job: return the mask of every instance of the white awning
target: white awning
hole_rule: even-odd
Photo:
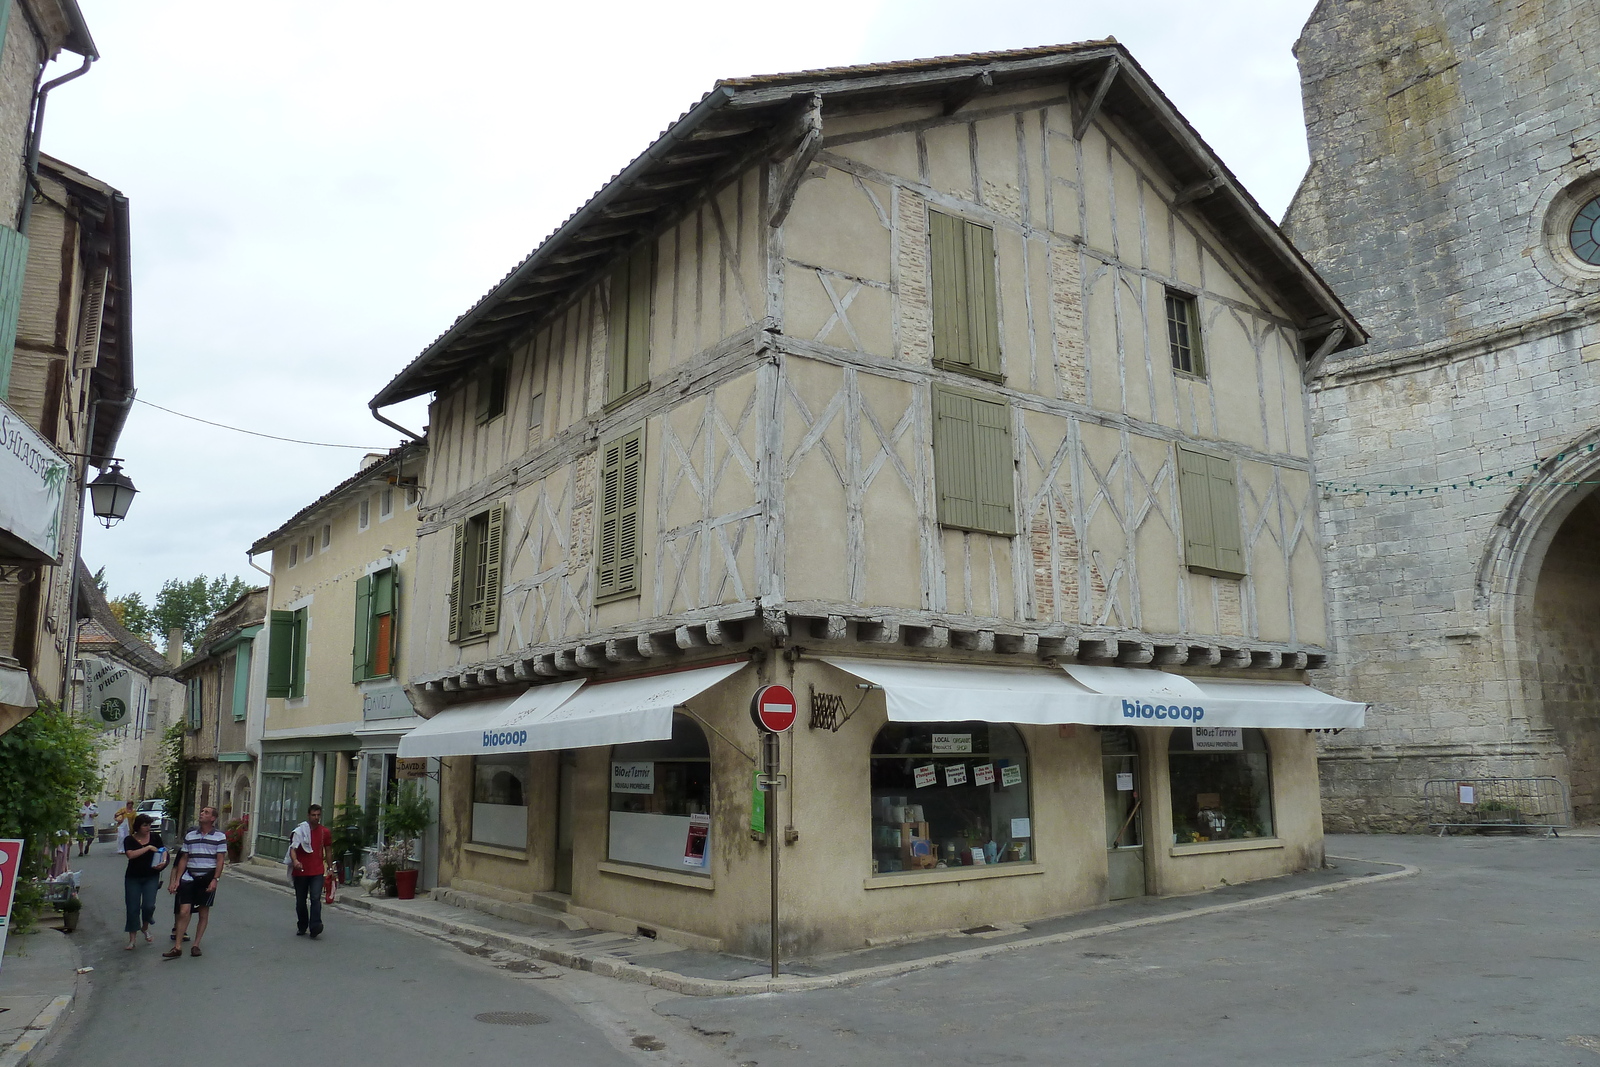
[[[744,668],[742,662],[590,685],[578,680],[533,687],[517,697],[446,709],[403,737],[398,746],[399,757],[471,755],[540,751],[601,746],[671,738],[673,709]]]
[[[1366,705],[1334,697],[1302,684],[1280,681],[1193,680],[1158,670],[1067,665],[1063,672],[969,665],[830,658],[825,662],[883,688],[889,720],[912,722],[983,721],[1042,725],[1070,723],[1107,726],[1234,726],[1264,728],[1327,729],[1362,726]]]

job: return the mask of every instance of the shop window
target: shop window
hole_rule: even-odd
[[[614,746],[610,764],[610,811],[608,856],[611,860],[693,873],[709,872],[710,756],[705,734],[693,720],[682,714],[674,714],[672,737],[668,740]]]
[[[877,732],[870,755],[873,874],[1033,860],[1027,755],[1019,734],[1012,725],[980,722],[890,723]]]
[[[521,850],[527,849],[527,802],[529,778],[527,754],[512,754],[501,756],[475,758],[471,836],[473,842]]]
[[[498,615],[500,603],[504,505],[497,505],[455,525],[449,624],[449,641],[466,641],[498,630]]]
[[[393,676],[398,642],[398,596],[397,567],[391,566],[357,579],[352,681],[356,682]]]
[[[1167,748],[1174,843],[1220,841],[1274,836],[1269,753],[1261,730],[1242,728],[1174,728]]]
[[[303,809],[310,803],[310,776],[305,773],[310,761],[307,753],[269,753],[262,756],[257,834],[257,850],[260,855],[281,856],[287,848],[294,827],[301,821]]]

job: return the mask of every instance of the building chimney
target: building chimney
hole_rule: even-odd
[[[182,664],[184,657],[184,630],[180,627],[174,627],[168,631],[165,657],[172,666],[176,667]]]
[[[368,453],[363,456],[359,467],[358,472],[367,470],[384,460],[387,456],[382,453]]]

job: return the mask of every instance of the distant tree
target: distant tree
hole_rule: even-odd
[[[108,584],[106,576],[106,568],[103,566],[92,575],[92,580],[102,596],[108,595]]]
[[[246,592],[251,587],[239,577],[219,576],[210,578],[203,574],[190,579],[168,579],[161,588],[153,606],[145,604],[137,592],[107,601],[114,616],[128,630],[159,646],[171,628],[183,628],[185,649],[193,652],[207,627],[220,611]]]

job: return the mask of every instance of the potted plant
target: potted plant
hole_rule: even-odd
[[[374,884],[369,890],[369,895],[380,893],[385,896],[399,897],[400,874],[410,858],[410,841],[397,839],[376,850],[375,859],[377,874]],[[409,871],[411,897],[415,897],[415,871]]]
[[[79,914],[82,908],[82,900],[74,894],[61,903],[60,908],[63,920],[63,932],[74,932],[78,925]]]
[[[384,835],[390,844],[403,848],[402,858],[395,872],[396,896],[400,899],[414,898],[418,872],[410,867],[412,842],[421,836],[434,820],[432,802],[416,782],[406,782],[399,790],[394,800],[384,810],[382,821]]]
[[[246,814],[238,819],[231,820],[226,824],[225,833],[228,859],[230,863],[239,863],[242,857],[243,845],[249,829],[249,818]]]
[[[338,805],[332,827],[332,851],[339,868],[339,879],[341,884],[351,885],[356,879],[355,873],[365,849],[375,836],[375,827],[369,814],[357,803],[351,801]]]

